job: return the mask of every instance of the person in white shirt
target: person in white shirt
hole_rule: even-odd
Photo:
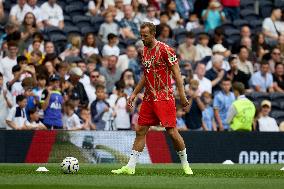
[[[110,33],[107,38],[108,38],[108,44],[104,45],[103,49],[102,50],[102,54],[105,58],[105,56],[110,56],[114,55],[114,56],[118,57],[120,53],[120,50],[117,45],[118,39],[118,38],[115,34],[111,33]]]
[[[5,83],[13,79],[12,68],[17,64],[17,60],[18,46],[16,42],[12,42],[12,41],[8,43],[8,56],[7,56],[1,60],[0,65],[0,72],[3,74],[4,82]]]
[[[16,5],[13,6],[10,11],[10,16],[9,16],[11,21],[13,22],[22,23],[23,19],[24,21],[24,16],[25,16],[27,12],[31,12],[31,11],[30,7],[26,4],[26,0],[18,0]]]
[[[199,86],[198,91],[199,95],[201,96],[202,93],[206,91],[210,93],[211,95],[212,93],[212,84],[210,80],[205,77],[206,72],[205,65],[201,63],[198,63],[196,67],[195,72],[197,74],[194,74],[193,79],[197,80],[199,82]]]
[[[70,101],[65,102],[64,107],[63,123],[63,127],[67,130],[82,130],[82,126],[80,122],[80,120],[77,114],[75,114],[75,106],[73,102],[74,101],[68,100]]]
[[[128,109],[127,100],[127,96],[124,92],[125,85],[123,81],[117,81],[115,85],[117,93],[117,98],[114,105],[114,113],[115,117],[114,120],[114,124],[117,130],[129,130],[131,129],[130,118],[130,110]]]
[[[39,111],[38,113],[37,109],[30,109],[28,113],[29,113],[29,119],[31,120],[26,120],[25,122],[25,126],[26,126],[28,130],[47,130],[46,126],[39,120]]]
[[[199,35],[199,40],[197,45],[196,46],[196,57],[195,61],[199,61],[206,57],[207,56],[212,56],[212,52],[211,48],[208,47],[209,39],[209,38],[208,34],[204,33]]]
[[[99,54],[99,51],[97,47],[96,46],[96,42],[95,37],[93,33],[87,33],[84,38],[82,50],[81,54],[82,52],[83,57],[87,58],[93,54]]]
[[[218,54],[224,57],[228,57],[231,53],[230,51],[225,48],[222,44],[215,44],[212,49],[212,51],[213,55]],[[230,70],[230,66],[228,61],[227,60],[223,60],[222,67],[225,71],[229,71]],[[208,63],[207,61],[206,67],[206,71],[211,69],[212,67],[212,63],[211,59]]]
[[[13,130],[11,129],[18,130],[27,130],[27,128],[25,125],[25,121],[27,120],[26,116],[26,112],[25,109],[27,104],[27,100],[25,96],[23,95],[18,95],[16,98],[17,105],[10,109],[9,113],[6,119],[7,126],[8,124],[7,130]]]
[[[48,0],[48,2],[44,2],[46,3],[42,4],[41,9],[43,17],[44,26],[46,27],[51,26],[60,27],[58,28],[63,29],[64,27],[64,22],[63,11],[61,7],[56,3],[56,0]]]
[[[274,7],[272,11],[270,17],[264,19],[262,26],[264,35],[265,35],[265,39],[268,44],[275,44],[276,46],[279,36],[283,33],[281,30],[280,23],[279,25],[279,20],[280,20],[282,15],[281,8],[277,7]]]
[[[90,72],[90,84],[84,86],[89,100],[89,105],[91,105],[91,104],[95,99],[96,101],[96,85],[101,84],[101,82],[99,78],[100,78],[100,72],[98,70],[94,70]]]
[[[1,72],[0,75],[0,108],[0,130],[2,129],[6,129],[7,127],[6,120],[6,116],[7,118],[9,108],[13,107],[12,106],[11,97],[12,96],[8,94],[4,84],[3,81],[3,76]]]
[[[94,16],[95,16],[100,13],[100,9],[102,2],[102,0],[90,0],[88,4],[89,15]]]
[[[39,29],[43,29],[43,25],[42,21],[44,16],[42,11],[41,10],[37,5],[37,0],[27,0],[27,4],[32,13],[35,15],[36,19],[37,26]]]
[[[275,119],[269,116],[269,114],[271,110],[271,102],[267,100],[263,100],[261,104],[261,109],[259,119],[258,118],[257,123],[256,130],[257,130],[261,132],[278,132],[279,130],[279,128]]]

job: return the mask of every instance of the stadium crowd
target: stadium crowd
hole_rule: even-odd
[[[280,131],[278,125],[284,120],[283,103],[273,99],[284,100],[284,15],[282,9],[284,4],[268,1],[266,12],[261,11],[259,1],[221,0],[147,0],[64,0],[60,1],[52,0],[41,1],[33,0],[0,0],[1,35],[0,40],[1,49],[0,60],[0,129],[18,130],[41,129],[90,130],[133,130],[136,126],[143,94],[139,94],[133,110],[127,107],[127,98],[132,92],[143,72],[141,57],[143,44],[139,37],[139,26],[144,22],[151,22],[157,26],[156,37],[176,50],[185,84],[185,88],[191,104],[190,109],[184,110],[177,99],[177,126],[179,130],[210,131],[223,131],[230,130],[228,119],[229,108],[236,99],[232,91],[233,82],[241,82],[247,95],[260,107],[256,114],[252,130],[265,131]],[[273,114],[269,112],[275,108],[279,108]]]

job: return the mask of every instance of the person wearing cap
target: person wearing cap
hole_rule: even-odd
[[[212,49],[212,51],[213,55],[218,54],[224,57],[224,58],[229,56],[231,52],[225,48],[222,44],[215,44]],[[227,60],[223,60],[222,65],[222,69],[226,70],[224,71],[228,71],[230,70],[230,66]],[[210,60],[206,65],[206,70],[210,70],[212,67],[212,61]]]
[[[233,85],[233,91],[236,98],[237,98],[230,107],[227,116],[227,123],[230,124],[230,129],[234,131],[252,131],[253,127],[253,125],[256,109],[252,101],[245,97],[244,92],[245,94],[245,87],[243,83],[239,82],[235,82]]]
[[[202,11],[202,18],[205,24],[205,31],[207,32],[214,29],[222,24],[223,21],[224,23],[226,19],[225,16],[224,12],[222,11],[221,4],[216,0],[212,0],[209,4],[209,5],[207,9]]]
[[[78,67],[74,67],[70,69],[69,74],[70,75],[69,79],[68,79],[72,86],[71,93],[72,94],[77,93],[79,96],[80,101],[79,106],[80,107],[87,107],[89,103],[89,100],[83,84],[80,82],[80,78],[81,78],[83,74],[82,70]]]
[[[62,113],[63,97],[60,91],[60,78],[59,76],[54,74],[55,75],[50,76],[49,81],[49,86],[45,89],[43,90],[40,103],[41,103],[41,107],[44,111],[44,117],[43,122],[45,126],[49,129],[61,129],[63,128],[62,117]]]
[[[268,100],[263,100],[261,103],[261,109],[259,115],[259,117],[256,124],[256,130],[262,132],[278,132],[279,130],[279,128],[275,119],[269,116],[269,114],[271,111],[271,102]]]

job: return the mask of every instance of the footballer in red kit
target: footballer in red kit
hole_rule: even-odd
[[[128,105],[131,107],[138,93],[145,87],[144,97],[141,106],[139,114],[138,123],[139,126],[136,129],[136,137],[134,141],[128,164],[119,169],[110,171],[115,174],[126,174],[130,175],[135,174],[135,168],[139,158],[145,146],[145,138],[150,126],[156,126],[162,124],[172,141],[175,149],[180,159],[183,170],[186,175],[192,175],[193,173],[188,163],[186,150],[184,142],[176,127],[176,111],[174,95],[171,79],[175,79],[176,87],[180,97],[180,102],[184,107],[188,107],[189,103],[184,92],[184,87],[177,58],[173,49],[167,45],[155,39],[156,27],[154,24],[146,22],[141,25],[140,32],[141,39],[144,45],[142,61],[144,69],[144,73],[128,100]]]

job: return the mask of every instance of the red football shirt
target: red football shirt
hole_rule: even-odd
[[[144,47],[142,64],[143,62],[145,81],[145,87],[144,100],[148,101],[152,100],[157,101],[174,99],[173,89],[171,84],[172,74],[170,67],[178,63],[176,55],[173,49],[164,43],[157,41],[156,45],[151,49]]]

